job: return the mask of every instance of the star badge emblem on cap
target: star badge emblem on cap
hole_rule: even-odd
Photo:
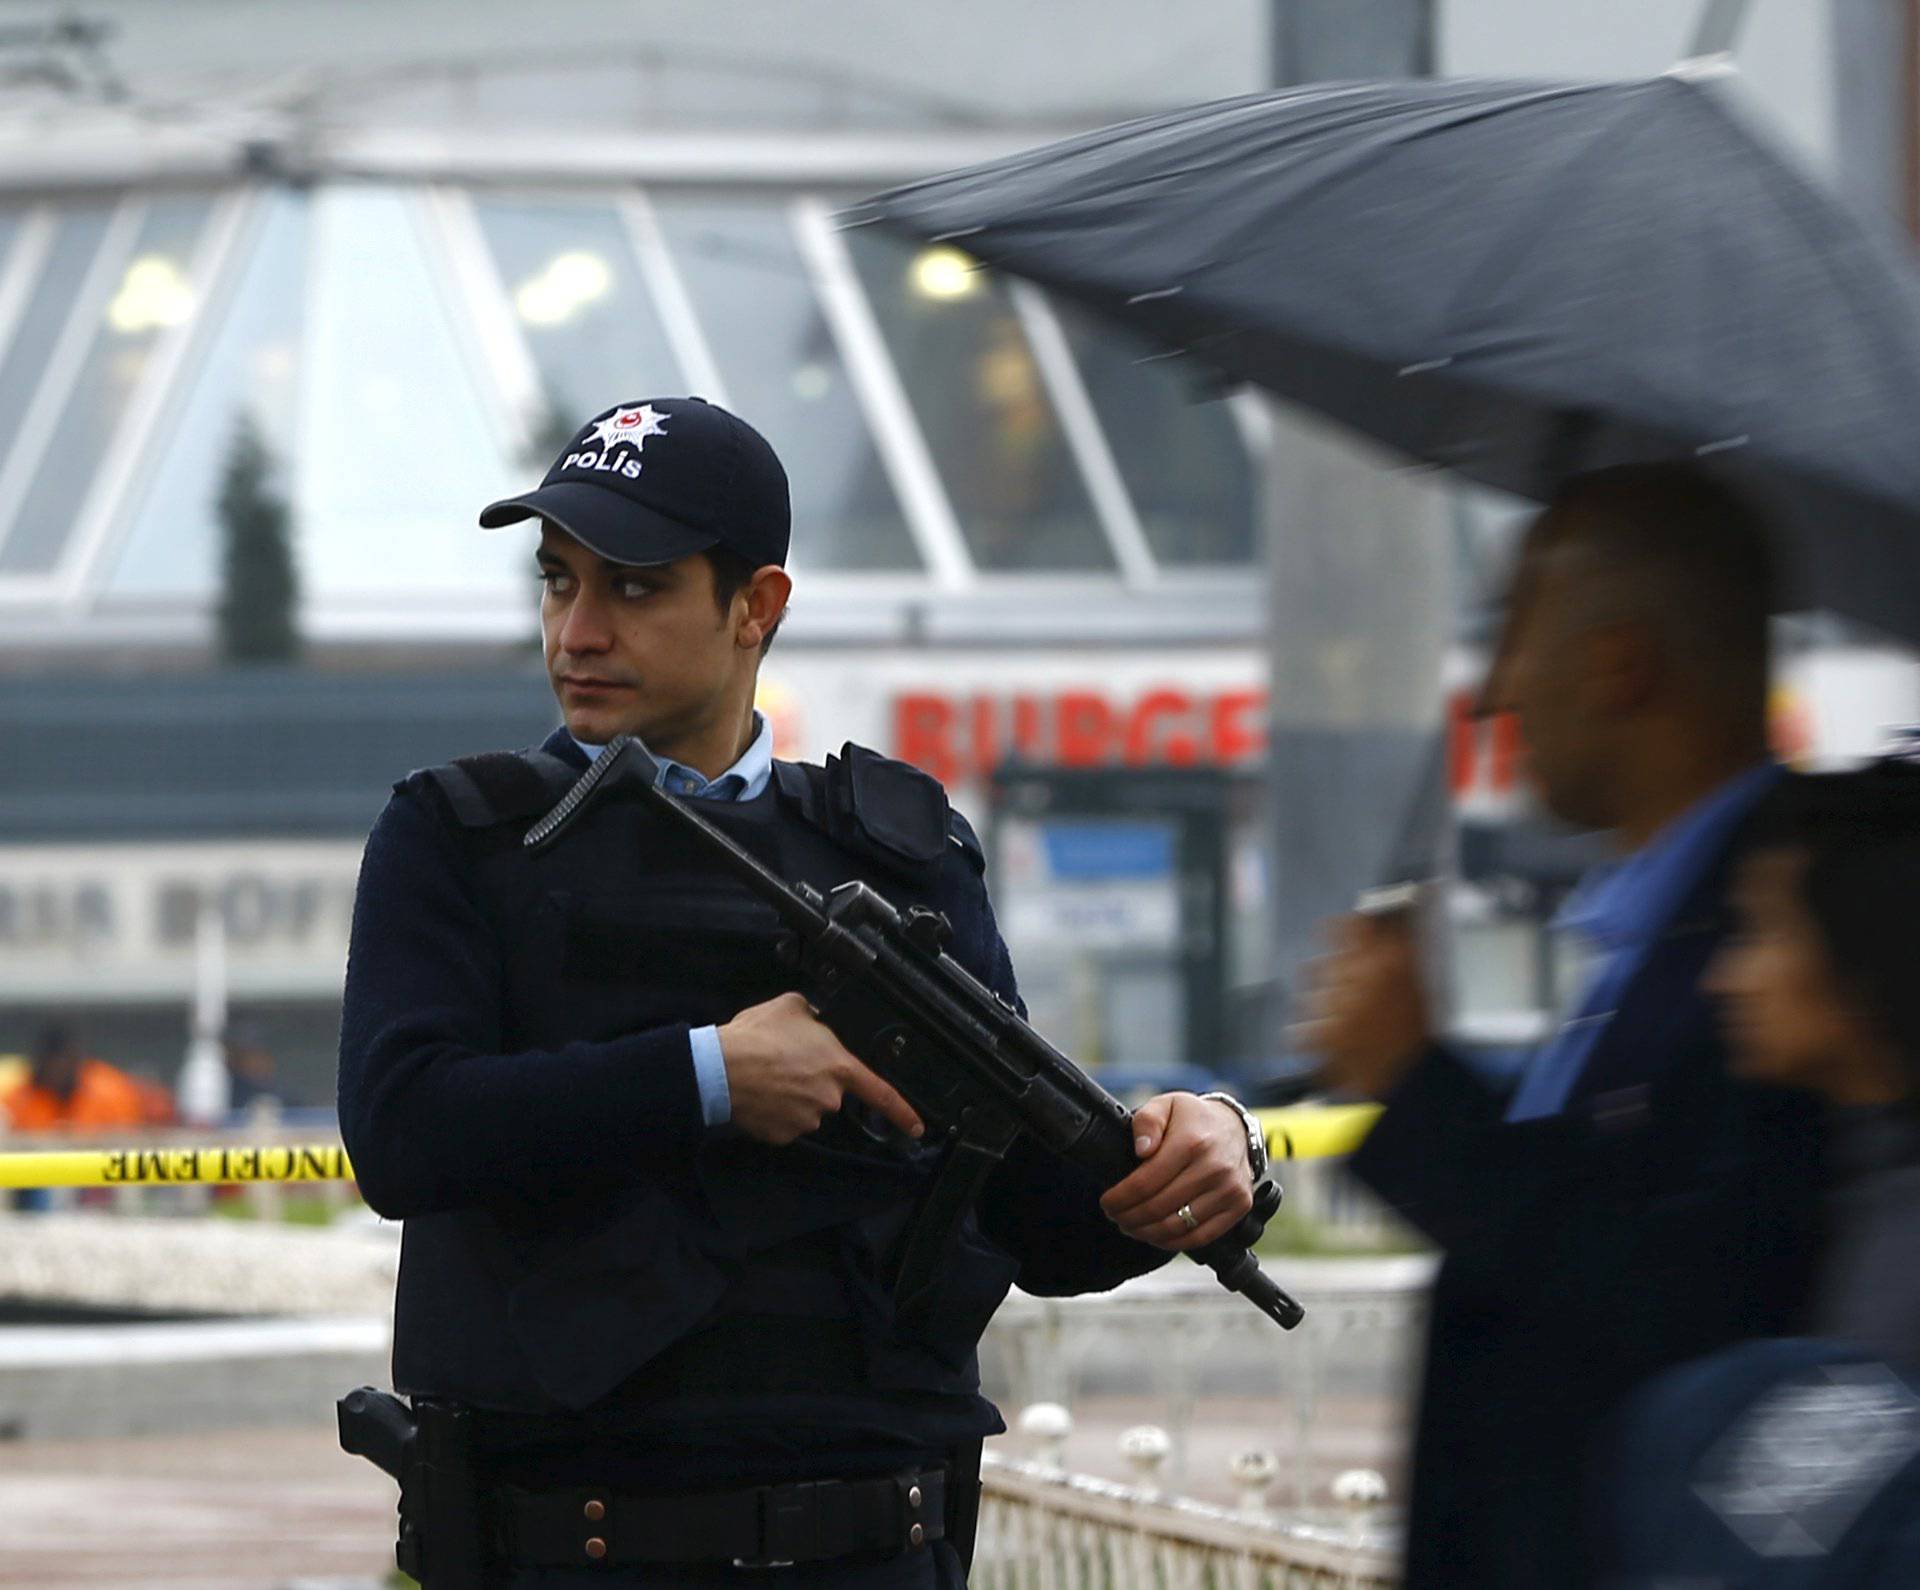
[[[649,403],[634,407],[621,407],[594,425],[592,440],[599,443],[603,453],[617,443],[626,442],[638,453],[648,435],[665,434],[666,416],[659,413]]]

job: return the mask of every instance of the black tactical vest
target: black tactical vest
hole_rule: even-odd
[[[776,1149],[720,1127],[681,1160],[639,1167],[641,1179],[406,1222],[396,1316],[395,1385],[511,1412],[545,1414],[592,1408],[598,1416],[716,1392],[975,1392],[977,1336],[1010,1285],[1016,1265],[966,1221],[931,1307],[897,1318],[889,1289],[892,1266],[944,1151],[911,1143],[853,1105],[802,1142]],[[617,785],[602,790],[549,849],[529,856],[520,837],[559,797],[578,771],[550,755],[475,758],[407,781],[435,787],[464,835],[475,890],[503,948],[503,1042],[512,1052],[552,1050],[662,1027],[716,1024],[793,986],[773,911],[715,869]],[[858,876],[902,905],[929,904],[961,920],[982,910],[978,848],[931,778],[851,745],[824,769],[780,762],[767,792],[747,803],[699,802],[702,814],[787,879],[825,889]]]

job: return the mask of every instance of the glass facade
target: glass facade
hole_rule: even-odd
[[[657,200],[658,223],[708,342],[726,402],[753,421],[787,464],[793,494],[795,564],[804,569],[916,571],[923,567],[902,508],[860,411],[845,363],[783,209],[754,200],[682,196]]]
[[[637,261],[630,233],[611,200],[512,199],[482,196],[472,206],[501,285],[540,378],[540,403],[530,437],[534,455],[526,461],[543,472],[551,457],[587,417],[628,398],[686,390],[690,381],[675,355]]]
[[[281,467],[281,490],[295,449],[312,205],[305,193],[281,189],[264,198],[242,242],[243,260],[201,365],[184,380],[171,432],[160,439],[155,467],[138,478],[126,504],[127,530],[107,577],[106,594],[114,601],[208,600],[219,587],[220,541],[216,510],[226,464],[242,427],[250,424]]]
[[[165,333],[193,319],[203,285],[195,280],[195,258],[212,203],[201,196],[166,196],[143,204],[136,224],[122,226],[121,246],[103,245],[89,266],[83,298],[53,363],[41,372],[35,403],[49,416],[55,412],[49,399],[66,386],[50,435],[0,553],[0,573],[48,574],[62,558],[82,521],[82,510],[122,433],[123,424]],[[29,420],[20,441],[31,447],[35,434]],[[82,345],[80,332],[87,333],[77,368],[68,361]]]
[[[774,187],[603,184],[547,192],[340,183],[134,194],[0,210],[0,612],[39,613],[55,587],[76,619],[166,615],[202,625],[221,583],[220,488],[242,426],[263,438],[290,506],[307,625],[371,636],[443,596],[434,634],[492,636],[531,607],[523,537],[482,535],[472,521],[482,503],[531,484],[580,420],[614,400],[655,393],[703,391],[762,427],[790,469],[797,567],[821,593],[880,610],[962,591],[978,576],[1035,576],[1150,592],[1161,574],[1216,574],[1238,588],[1257,561],[1254,459],[1229,407],[1191,388],[1189,374],[954,252],[822,223],[829,201]]]
[[[1155,560],[1168,567],[1242,565],[1259,561],[1254,482],[1245,462],[1245,447],[1224,401],[1207,401],[1197,372],[1128,335],[1106,328],[1072,305],[1057,301],[1054,305]]]

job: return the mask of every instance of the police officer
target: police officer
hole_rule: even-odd
[[[406,1225],[395,1315],[396,1388],[469,1405],[484,1490],[484,1543],[502,1584],[812,1584],[960,1586],[982,1437],[1004,1428],[977,1388],[976,1340],[1012,1281],[1043,1295],[1104,1289],[1227,1232],[1251,1206],[1250,1122],[1229,1099],[1163,1094],[1136,1112],[1137,1171],[1104,1195],[1078,1171],[1017,1148],[951,1233],[938,1294],[910,1315],[895,1311],[886,1281],[942,1160],[909,1104],[816,1020],[781,960],[774,917],[616,790],[590,804],[551,849],[531,854],[520,840],[615,735],[640,736],[669,787],[790,880],[826,888],[857,876],[897,901],[944,911],[960,963],[1010,1001],[1018,994],[986,894],[979,841],[928,776],[852,744],[822,767],[774,761],[768,724],[752,707],[757,669],[789,602],[787,477],[764,438],[720,407],[690,397],[617,405],[580,430],[535,491],[487,507],[484,527],[536,520],[545,660],[565,722],[537,751],[474,757],[403,779],[370,835],[360,879],[345,996],[339,1086],[341,1126],[367,1202]]]

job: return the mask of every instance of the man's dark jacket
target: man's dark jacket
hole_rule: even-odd
[[[1656,1371],[1736,1340],[1789,1330],[1804,1297],[1819,1194],[1814,1111],[1802,1097],[1732,1083],[1714,1011],[1699,980],[1729,928],[1728,886],[1737,857],[1756,825],[1752,820],[1671,919],[1594,1046],[1562,1114],[1509,1124],[1506,1095],[1455,1053],[1436,1045],[1414,1065],[1351,1164],[1358,1177],[1445,1252],[1433,1292],[1408,1521],[1407,1590],[1574,1590],[1595,1580],[1589,1463],[1609,1417],[1629,1391]]]
[[[339,1088],[342,1128],[364,1193],[377,1211],[407,1220],[395,1328],[395,1384],[493,1409],[505,1443],[565,1455],[594,1445],[599,1476],[617,1469],[634,1485],[774,1480],[878,1466],[910,1449],[935,1452],[999,1428],[978,1392],[973,1339],[1012,1278],[1037,1293],[1100,1289],[1165,1260],[1106,1222],[1085,1174],[1020,1148],[994,1177],[947,1259],[942,1291],[966,1290],[916,1323],[892,1318],[883,1265],[938,1163],[932,1149],[880,1151],[843,1120],[785,1150],[704,1126],[687,1032],[794,986],[771,913],[660,826],[627,790],[603,789],[549,852],[528,856],[519,838],[586,762],[563,732],[536,758],[463,763],[496,791],[478,800],[470,773],[416,775],[400,784],[369,838],[356,907],[343,1019]],[[1010,1003],[1018,996],[987,897],[978,842],[926,775],[850,746],[827,772],[779,762],[767,791],[751,802],[699,804],[766,861],[822,888],[859,876],[897,901],[942,909],[954,927],[951,954]],[[529,1483],[567,1483],[545,1459],[515,1473]]]

